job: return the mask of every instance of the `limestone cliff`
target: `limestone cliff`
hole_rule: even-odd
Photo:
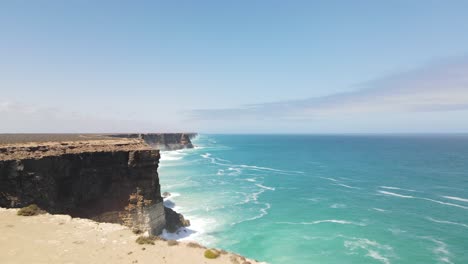
[[[154,234],[159,234],[165,226],[165,214],[161,196],[157,170],[159,161],[159,151],[150,147],[140,139],[119,139],[60,142],[22,143],[0,145],[0,207],[20,207],[35,203],[52,213],[61,213],[79,217],[91,218],[98,221],[119,223],[143,230],[147,230]]]
[[[191,141],[191,139],[197,135],[196,133],[148,133],[146,134],[121,134],[111,135],[112,137],[129,138],[137,138],[142,139],[153,148],[161,150],[174,150],[188,148],[192,148],[194,147]]]

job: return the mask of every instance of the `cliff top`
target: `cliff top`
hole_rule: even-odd
[[[44,141],[28,142],[25,143],[20,140],[16,142],[12,141],[5,143],[7,141],[0,141],[0,160],[36,159],[48,156],[56,156],[66,154],[72,154],[90,152],[132,151],[133,150],[151,150],[152,148],[140,139],[118,138],[110,138],[99,136],[78,139],[80,135],[70,135],[64,136],[60,135],[54,139],[62,138],[67,140],[62,140],[43,142]],[[53,138],[47,137],[47,141]]]

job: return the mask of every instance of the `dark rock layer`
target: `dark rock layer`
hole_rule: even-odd
[[[111,135],[111,137],[132,138],[137,138],[142,139],[153,148],[161,150],[175,150],[187,148],[192,148],[194,147],[191,141],[197,134],[195,133],[149,133],[145,134],[123,134]]]
[[[190,226],[190,221],[184,218],[183,214],[178,213],[171,209],[165,206],[164,211],[165,209],[166,229],[167,231],[172,233],[177,231],[179,228],[184,227]]]
[[[123,148],[119,143],[114,151],[109,142],[104,151],[99,146],[92,151],[88,145],[82,152],[76,150],[78,146],[70,143],[67,147],[74,148],[72,153],[59,154],[55,151],[47,150],[47,144],[38,149],[35,147],[31,149],[31,157],[10,158],[19,152],[14,151],[15,147],[4,148],[13,154],[4,156],[0,161],[0,207],[22,207],[34,203],[52,213],[69,214],[75,217],[91,218],[97,221],[119,223],[155,234],[159,234],[165,226],[165,217],[157,171],[159,160],[159,151],[137,144],[136,148],[128,147]],[[33,151],[41,151],[50,155],[37,156]],[[16,149],[26,149],[20,146]]]

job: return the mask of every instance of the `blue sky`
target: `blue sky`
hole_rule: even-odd
[[[65,132],[196,131],[212,133],[345,133],[468,132],[468,15],[468,1],[132,1],[9,1],[0,4],[0,132]]]

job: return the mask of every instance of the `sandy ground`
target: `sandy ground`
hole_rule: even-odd
[[[36,216],[16,216],[17,209],[6,209],[0,208],[0,263],[4,264],[15,263],[66,263],[70,264],[85,263],[141,263],[193,264],[210,263],[214,264],[235,263],[247,263],[230,253],[222,255],[216,259],[205,259],[204,254],[205,249],[188,247],[185,242],[175,246],[169,246],[166,241],[155,241],[155,245],[139,245],[135,241],[138,236],[134,234],[127,228],[118,224],[99,223],[85,219],[72,218],[66,215],[52,215],[48,214]],[[253,264],[258,262],[249,261]],[[232,260],[233,256],[237,261]]]

